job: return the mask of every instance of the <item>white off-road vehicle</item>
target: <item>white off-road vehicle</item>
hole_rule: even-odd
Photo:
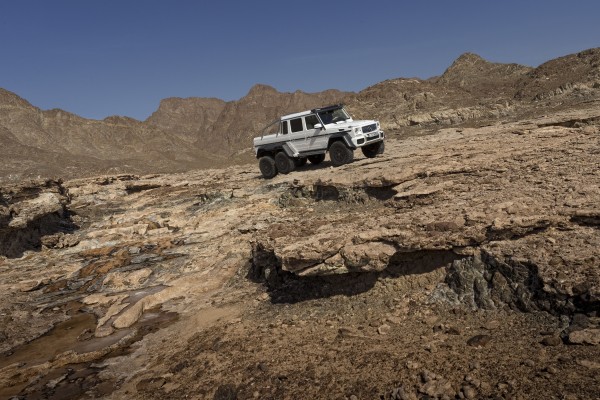
[[[262,136],[254,138],[253,143],[256,156],[259,160],[259,167],[263,176],[268,179],[273,178],[278,173],[287,174],[309,161],[313,164],[318,164],[324,161],[326,155],[328,151],[332,165],[339,166],[353,161],[354,150],[360,148],[366,157],[372,158],[384,152],[384,132],[380,130],[379,121],[369,120],[354,121],[341,104],[327,107],[286,115],[275,121],[264,129]],[[277,132],[267,133],[274,130]]]

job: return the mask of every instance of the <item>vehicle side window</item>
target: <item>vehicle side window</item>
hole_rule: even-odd
[[[303,127],[302,118],[298,118],[290,120],[291,130],[293,132],[298,132],[303,130]]]
[[[307,130],[314,129],[314,127],[318,122],[319,124],[318,118],[313,114],[306,116],[305,121]]]
[[[286,134],[288,134],[288,122],[286,121],[282,121],[281,124],[281,133]]]

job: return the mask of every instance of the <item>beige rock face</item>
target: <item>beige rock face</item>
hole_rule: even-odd
[[[435,134],[388,141],[385,154],[369,160],[357,153],[355,162],[335,169],[327,161],[267,180],[262,179],[255,164],[169,175],[116,175],[65,181],[36,182],[3,187],[0,212],[3,243],[0,261],[0,351],[14,353],[0,360],[0,385],[2,397],[45,393],[50,384],[59,393],[85,393],[114,398],[210,397],[235,392],[239,398],[340,397],[376,398],[404,392],[405,396],[492,397],[511,393],[533,398],[576,389],[579,398],[594,398],[597,377],[594,368],[565,369],[600,357],[598,306],[600,299],[600,234],[600,138],[598,108],[577,108],[547,116],[474,128],[440,130]],[[46,240],[60,232],[61,240]]]

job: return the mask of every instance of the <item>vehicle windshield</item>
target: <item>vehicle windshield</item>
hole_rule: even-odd
[[[321,120],[324,124],[328,124],[343,121],[350,119],[350,117],[343,108],[336,108],[338,109],[326,110],[328,111],[319,112],[318,114]]]

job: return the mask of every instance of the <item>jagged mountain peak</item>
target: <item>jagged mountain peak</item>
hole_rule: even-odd
[[[6,89],[0,88],[0,105],[9,105],[29,108],[35,107],[26,100],[14,93]]]
[[[261,96],[270,94],[279,93],[274,87],[264,84],[254,84],[256,85],[252,86],[246,96],[247,97]]]

